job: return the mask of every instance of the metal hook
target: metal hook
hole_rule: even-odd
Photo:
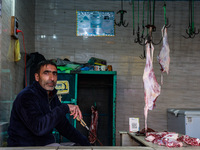
[[[146,56],[145,52],[146,54],[145,47],[146,44],[144,44],[143,47],[143,56],[142,53],[139,57],[142,59],[145,59],[146,57]]]
[[[186,28],[186,34],[189,36],[187,37],[183,35],[182,36],[186,39],[192,38],[193,39],[196,35],[200,33],[200,32],[199,28],[197,32],[195,32],[196,30],[196,28],[194,28],[194,31],[190,25],[187,30]]]
[[[140,34],[140,27],[138,26],[137,34],[137,38],[133,41],[136,43],[141,43],[142,39],[141,41]]]
[[[167,22],[165,25],[165,28],[169,28],[171,25],[170,23],[169,25],[169,21],[168,18],[166,18]]]
[[[129,23],[125,24],[126,21],[123,19],[124,14],[128,12],[125,10],[123,10],[123,0],[121,0],[121,10],[118,11],[117,14],[120,13],[120,22],[118,23],[117,24],[115,20],[115,24],[119,26],[124,25],[122,26],[127,27]]]
[[[144,25],[143,28],[143,29],[141,37],[140,34],[140,28],[138,24],[137,37],[134,41],[135,43],[139,43],[141,45],[146,45],[144,42],[146,38],[146,36],[145,38],[143,34],[145,29]]]
[[[119,26],[124,25],[122,26],[127,27],[129,23],[125,24],[125,22],[126,22],[123,18],[124,13],[128,13],[127,12],[126,10],[119,10],[117,13],[117,14],[120,13],[120,22],[118,23],[117,24],[115,20],[115,24]]]
[[[152,32],[156,30],[155,28],[157,28],[153,25],[146,25],[147,28],[150,28],[149,33],[147,40],[148,43],[150,43],[150,42],[155,45],[159,45],[162,41],[163,37],[161,37],[160,41],[157,43],[153,41],[153,39]],[[168,27],[166,26],[166,24],[164,28]]]
[[[199,32],[199,28],[197,32],[196,33],[196,28],[194,26],[194,10],[193,6],[194,8],[194,4],[193,0],[190,0],[189,3],[189,25],[187,30],[186,28],[186,34],[189,36],[187,37],[183,35],[182,35],[185,39],[192,38],[193,39],[198,33],[199,35],[200,30]]]
[[[161,37],[160,41],[157,43],[153,42],[153,39],[152,42],[154,45],[159,45],[162,41],[163,37]]]

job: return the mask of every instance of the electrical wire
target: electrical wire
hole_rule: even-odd
[[[25,53],[24,57],[25,65],[25,86],[27,86],[27,80],[26,67],[26,53],[27,55],[26,51],[24,39],[24,35],[23,31],[22,31],[18,29],[16,31],[17,33],[21,32],[23,37],[23,45]]]

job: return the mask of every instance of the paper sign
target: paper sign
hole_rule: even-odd
[[[139,131],[139,118],[129,118],[129,131],[131,132],[135,132]]]
[[[58,90],[57,93],[58,94],[69,94],[69,82],[66,80],[61,80],[57,81],[57,84],[55,88]]]

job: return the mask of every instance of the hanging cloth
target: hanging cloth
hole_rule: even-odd
[[[20,49],[20,45],[19,40],[18,38],[15,42],[14,53],[14,61],[19,61],[21,58]]]
[[[14,61],[19,61],[21,58],[20,50],[20,46],[19,39],[15,40],[11,40],[9,47],[8,54],[7,53],[7,58],[8,60],[13,62]]]

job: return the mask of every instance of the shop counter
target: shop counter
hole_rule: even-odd
[[[147,142],[145,139],[145,136],[137,136],[135,133],[123,132],[120,131],[120,143],[122,147],[125,146],[127,146],[127,144],[133,144],[133,146],[140,146],[144,148],[148,148],[147,147],[154,149],[152,150],[200,150],[200,146],[192,146],[184,144],[184,146],[183,147],[169,148],[164,146],[160,146],[151,142]]]

